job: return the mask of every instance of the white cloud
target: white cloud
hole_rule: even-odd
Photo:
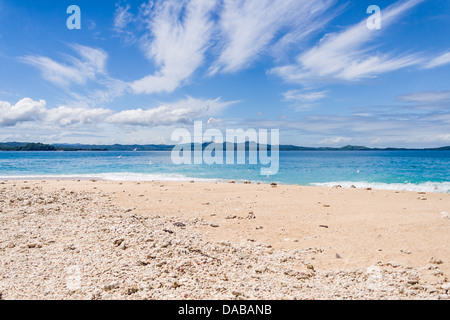
[[[217,62],[210,69],[211,75],[221,70],[225,72],[234,72],[246,68],[253,62],[269,50],[268,46],[275,47],[279,45],[284,46],[290,43],[299,41],[307,35],[321,27],[330,18],[322,14],[336,1],[332,0],[319,0],[315,1],[303,0],[285,0],[281,1],[265,0],[239,0],[235,1],[225,1],[220,16],[219,24],[222,50]],[[277,41],[276,37],[282,35]]]
[[[450,64],[450,52],[447,52],[433,59],[425,65],[425,68],[429,69],[448,64]]]
[[[54,125],[58,126],[81,125],[91,124],[95,125],[102,122],[102,121],[113,112],[110,110],[98,108],[93,109],[83,108],[72,108],[64,106],[59,107],[54,109],[48,110],[44,119],[45,122]]]
[[[130,5],[126,4],[125,6],[121,6],[120,3],[116,5],[116,10],[114,16],[114,30],[121,38],[127,44],[134,44],[138,38],[137,34],[128,28],[133,25],[136,21],[135,17],[130,11]]]
[[[194,120],[215,115],[228,106],[229,106],[237,102],[221,102],[219,98],[212,100],[195,99],[187,96],[187,99],[171,104],[162,105],[156,108],[145,110],[141,109],[127,110],[117,113],[109,117],[106,121],[112,123],[126,125],[151,126],[162,126],[171,125],[179,123],[192,123]]]
[[[146,34],[141,40],[142,47],[148,59],[155,63],[158,70],[150,75],[133,82],[131,86],[135,93],[150,93],[171,92],[190,80],[194,73],[208,61],[213,61],[209,68],[210,75],[220,72],[234,72],[247,68],[264,54],[272,53],[293,43],[297,43],[329,21],[333,15],[322,15],[336,0],[286,0],[282,1],[262,0],[241,0],[220,2],[205,0],[168,0],[151,2],[140,7],[140,15],[134,20],[143,22],[147,29]],[[120,9],[116,14],[117,25],[125,25],[130,18],[127,14],[128,7]],[[128,16],[123,24],[122,20],[124,15]]]
[[[26,98],[21,100],[14,105],[12,105],[8,102],[0,101],[0,126],[8,127],[9,126],[14,126],[19,123],[23,122],[34,121],[41,119],[45,115],[46,111],[46,102],[42,100],[40,101],[34,101],[28,98]]]
[[[311,92],[304,92],[300,90],[289,90],[283,94],[285,100],[288,101],[310,102],[315,102],[325,98],[327,95],[327,91]]]
[[[388,30],[390,25],[397,21],[405,12],[422,2],[424,0],[409,0],[407,1],[399,1],[382,11],[382,30],[368,30],[366,20],[339,33],[329,34],[322,38],[319,44],[298,56],[295,64],[275,68],[270,71],[289,82],[297,82],[301,83],[313,79],[321,79],[358,80],[379,75],[384,73],[419,64],[424,60],[415,54],[406,55],[382,54],[370,54],[373,48],[366,46],[375,40],[384,30]]]
[[[412,102],[424,104],[429,103],[445,102],[449,102],[450,100],[450,91],[434,91],[430,92],[423,92],[415,93],[404,95],[399,96],[398,99],[402,101]]]
[[[89,80],[94,80],[98,74],[104,74],[106,68],[105,66],[108,55],[102,50],[79,45],[70,45],[78,54],[81,58],[77,58],[69,56],[67,59],[69,63],[63,63],[57,62],[47,57],[30,55],[20,58],[23,62],[31,65],[39,69],[42,73],[43,78],[59,86],[68,86],[71,84],[85,84]]]
[[[29,98],[25,98],[13,105],[5,101],[0,101],[0,127],[10,127],[27,122],[31,122],[58,127],[72,125],[97,124],[113,112],[111,110],[94,108],[73,108],[62,106],[48,110],[45,100],[35,101]]]
[[[331,137],[333,138],[328,138],[323,140],[319,142],[320,145],[333,146],[342,146],[345,144],[350,144],[353,140],[352,138],[342,137]]]
[[[135,81],[131,86],[135,93],[145,93],[172,92],[181,84],[188,80],[203,63],[205,58],[205,53],[211,44],[210,40],[213,29],[211,18],[212,11],[216,5],[216,1],[204,0],[191,0],[187,1],[167,0],[148,4],[151,8],[144,6],[141,11],[143,18],[146,22],[149,34],[143,40],[143,47],[147,57],[156,63],[160,70],[154,74]]]
[[[302,112],[310,110],[314,108],[317,104],[317,102],[327,97],[327,91],[306,92],[301,90],[289,90],[283,94],[285,102],[293,103],[289,106],[297,112]]]
[[[133,15],[129,12],[130,6],[128,3],[125,7],[118,5],[115,13],[114,22],[114,27],[118,29],[122,29],[126,27],[129,23],[131,23],[133,19]]]
[[[169,126],[182,123],[191,123],[195,120],[215,116],[227,107],[239,101],[222,102],[220,98],[214,99],[197,99],[190,97],[186,97],[185,99],[169,104],[160,103],[158,107],[146,110],[141,109],[127,110],[115,113],[111,109],[61,106],[51,109],[47,108],[45,101],[34,101],[29,98],[22,99],[14,105],[4,101],[0,101],[0,127],[11,127],[21,124],[28,123],[31,125],[44,126],[48,128],[74,127],[81,126],[92,129],[101,124],[110,124],[136,126]]]

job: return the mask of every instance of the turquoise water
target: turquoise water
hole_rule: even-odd
[[[450,193],[450,151],[294,151],[280,152],[280,168],[278,174],[270,177],[260,175],[260,165],[173,165],[170,152],[0,152],[0,179],[88,178],[141,181],[162,180],[182,181],[191,180],[207,181],[230,180],[242,181],[247,180],[264,183],[276,182],[283,184],[315,185],[328,186],[339,184],[345,187],[371,187],[379,189],[407,190]]]

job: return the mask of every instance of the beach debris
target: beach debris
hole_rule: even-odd
[[[324,228],[328,229],[330,227],[326,225],[319,225],[320,228]]]
[[[256,230],[262,230],[263,228],[263,226],[256,226]]]
[[[135,263],[139,266],[146,266],[150,264],[150,262],[140,260]]]
[[[442,219],[446,219],[450,220],[450,214],[446,212],[441,212],[442,218]]]
[[[116,281],[114,281],[104,286],[103,289],[105,291],[111,291],[115,289],[119,288],[119,283]]]
[[[351,185],[350,187],[351,189],[355,189],[358,188],[354,185]]]
[[[183,228],[187,226],[183,223],[181,222],[177,222],[173,224],[175,227]]]
[[[195,208],[183,207],[182,214],[155,211],[148,214],[123,213],[130,204],[108,201],[114,192],[104,190],[105,197],[92,190],[94,185],[71,193],[70,184],[65,185],[66,190],[40,188],[22,189],[22,183],[15,188],[9,183],[0,193],[1,220],[0,225],[0,250],[4,264],[0,263],[1,274],[18,276],[3,278],[0,299],[89,299],[209,299],[271,299],[347,299],[449,299],[450,285],[437,264],[428,264],[428,257],[423,261],[431,270],[423,279],[421,269],[405,266],[384,268],[371,274],[362,274],[360,269],[345,266],[345,270],[339,270],[352,255],[347,251],[342,258],[338,249],[320,251],[316,248],[307,249],[303,245],[287,250],[271,247],[272,239],[261,239],[242,231],[237,239],[230,237],[220,243],[204,234],[221,236],[223,229],[205,230],[213,222],[219,223],[228,215],[237,215],[239,219],[254,219],[253,210],[269,215],[270,208],[262,209],[250,201],[243,203],[239,212],[229,207],[217,208],[216,221],[204,222],[212,211],[205,210],[197,214],[196,209],[205,199],[199,200]],[[244,225],[242,230],[250,231],[261,223],[265,229],[276,232],[281,241],[286,237],[287,248],[299,237],[306,240],[302,234],[289,233],[276,224],[248,221],[250,230]],[[333,266],[329,269],[318,268],[317,253],[323,253]],[[67,280],[76,280],[79,274],[82,278],[82,290],[68,290]],[[399,249],[413,249],[403,244],[393,255],[393,259],[406,257]],[[317,234],[307,240],[313,240],[330,231],[316,229]],[[26,245],[42,243],[44,249],[28,249]],[[323,205],[312,199],[312,203],[319,212]],[[313,228],[321,222],[332,223],[327,220],[313,220]],[[32,202],[32,209],[23,206],[25,200]],[[436,257],[448,262],[444,255],[435,253]],[[29,270],[39,270],[33,277],[29,277]],[[172,229],[173,234],[164,233],[163,228]],[[118,250],[125,244],[130,247],[126,251]],[[435,220],[441,221],[436,210]],[[22,211],[36,213],[23,215]],[[60,207],[61,211],[56,213],[55,207]],[[156,182],[152,185],[157,188],[160,183]],[[70,268],[80,265],[80,270]],[[334,222],[329,229],[336,229]],[[132,187],[133,183],[122,183]]]
[[[410,255],[412,254],[412,252],[408,250],[400,250],[400,252],[405,254]]]
[[[240,292],[236,291],[232,291],[232,295],[235,295],[233,296],[238,297],[242,296],[244,295]]]
[[[170,234],[174,234],[175,233],[171,230],[167,229],[163,229],[163,231]]]
[[[428,199],[425,197],[419,197],[416,199],[424,201]]]
[[[441,286],[444,291],[449,292],[450,290],[450,283],[445,283],[447,284],[444,284]]]
[[[42,244],[34,243],[30,244],[29,245],[28,243],[27,248],[33,249],[38,248],[42,248]]]
[[[331,207],[331,205],[324,204],[323,207],[327,208]]]
[[[401,264],[398,263],[394,261],[389,261],[391,262],[388,262],[384,265],[389,266],[391,266],[393,268],[397,268],[401,267]]]
[[[249,181],[245,181],[244,184],[251,184],[251,182]]]
[[[443,264],[443,261],[439,259],[437,259],[433,257],[432,257],[429,262],[429,263],[438,265]]]
[[[253,220],[256,219],[256,216],[253,211],[250,211],[248,214],[247,219]]]
[[[215,260],[219,265],[221,264],[221,260],[217,258],[207,254],[202,251],[203,250],[197,249],[190,249],[188,250],[192,253],[196,253],[208,258]]]
[[[220,226],[217,224],[216,224],[213,223],[209,225],[214,228],[218,228]]]
[[[237,218],[237,216],[235,215],[232,215],[228,216],[224,219],[228,220],[232,220]]]
[[[272,188],[273,187],[277,187],[279,185],[276,183],[271,183]]]
[[[311,264],[306,264],[307,269],[313,271],[315,271],[314,266]]]
[[[373,189],[371,188],[367,188],[364,190],[370,191]]]
[[[136,293],[140,290],[135,286],[133,287],[131,287],[126,290],[126,295],[131,295]]]
[[[114,245],[115,247],[119,247],[124,241],[124,239],[118,239],[114,241]]]
[[[168,240],[164,241],[161,245],[161,248],[167,248],[171,246],[172,245],[172,241]]]
[[[235,181],[231,180],[227,182],[230,184],[235,184]]]
[[[336,185],[331,188],[332,189],[340,189],[343,187],[340,185]]]

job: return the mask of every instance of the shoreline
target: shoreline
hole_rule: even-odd
[[[162,182],[171,182],[188,183],[192,181],[200,183],[221,183],[226,184],[231,182],[238,184],[270,185],[274,183],[280,186],[291,187],[333,188],[340,187],[346,190],[352,189],[365,190],[388,191],[421,192],[443,194],[450,194],[450,191],[439,190],[437,186],[441,184],[450,184],[450,181],[440,182],[424,182],[419,184],[409,183],[393,183],[375,182],[353,181],[342,181],[319,183],[312,183],[308,185],[279,183],[276,179],[270,182],[240,179],[232,180],[215,178],[207,179],[186,177],[186,180],[180,177],[164,180],[166,179],[130,179],[120,178],[114,179],[102,177],[98,175],[106,175],[123,174],[122,172],[117,173],[112,173],[77,175],[69,175],[15,176],[0,176],[0,182],[17,181],[78,181],[88,181],[93,180],[115,182]],[[141,174],[139,173],[132,173],[126,172],[125,174]],[[433,190],[427,189],[434,186]]]
[[[54,298],[56,293],[66,299],[99,295],[103,298],[135,299],[152,298],[233,299],[233,290],[242,293],[241,298],[318,298],[341,299],[345,298],[376,299],[450,299],[446,289],[450,276],[450,194],[397,191],[311,187],[259,184],[155,181],[151,182],[84,180],[50,180],[16,181],[0,183],[0,227],[4,230],[0,236],[0,253],[8,265],[0,265],[0,274],[8,275],[12,282],[7,279],[0,280],[0,291],[5,299],[22,297]],[[83,277],[81,289],[69,291],[64,277],[60,279],[46,263],[50,257],[63,276],[66,268],[79,264]],[[34,292],[42,277],[30,279],[26,273],[38,273],[56,282],[54,293]],[[123,291],[132,284],[137,286],[139,294],[127,296]],[[192,277],[200,279],[201,291],[194,291],[197,284],[189,282]],[[120,283],[116,289],[104,290],[112,282]],[[179,267],[197,260],[201,265]],[[330,280],[343,281],[347,287],[338,285]],[[266,288],[256,292],[248,286]],[[179,290],[175,281],[183,285]],[[162,290],[156,289],[161,281]],[[220,275],[227,274],[227,281]]]

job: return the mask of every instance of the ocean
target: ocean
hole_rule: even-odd
[[[154,180],[173,181],[248,181],[263,183],[275,182],[281,184],[313,186],[329,186],[340,185],[345,188],[354,185],[359,188],[365,188],[450,193],[450,151],[280,151],[280,166],[278,174],[270,177],[260,175],[260,165],[176,165],[172,163],[170,152],[157,151],[147,152],[87,152],[0,152],[0,180],[25,179],[94,179],[133,181],[150,181]]]

